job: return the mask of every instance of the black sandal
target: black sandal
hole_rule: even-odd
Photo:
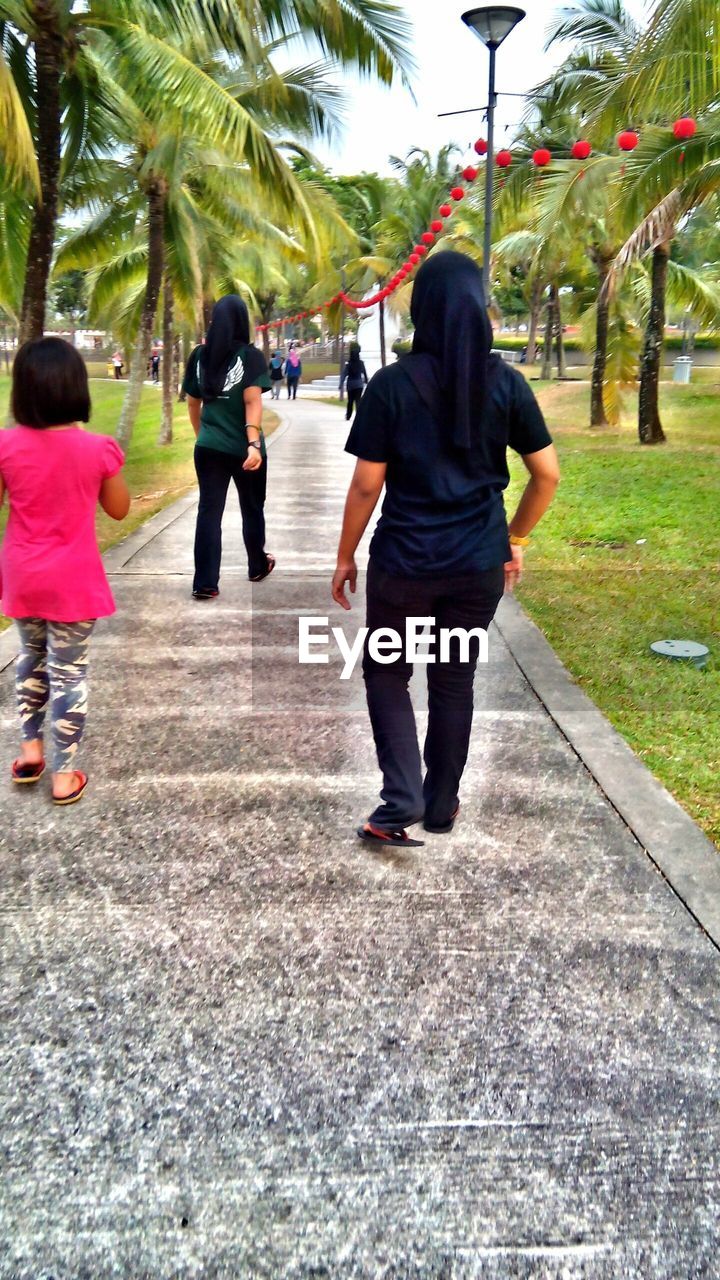
[[[387,831],[366,823],[365,825],[357,829],[357,835],[363,841],[376,847],[384,846],[388,847],[411,848],[422,847],[425,842],[412,839],[403,828]]]
[[[258,583],[262,581],[271,574],[275,567],[276,561],[272,555],[266,554],[266,567],[265,571],[258,575],[250,576],[249,579],[252,583]]]
[[[452,831],[460,811],[460,805],[458,804],[449,821],[443,824],[435,824],[424,821],[424,828],[428,833],[442,834],[446,834]]]
[[[219,589],[203,588],[198,589],[194,589],[192,593],[192,598],[197,601],[208,601],[216,599],[219,595]]]

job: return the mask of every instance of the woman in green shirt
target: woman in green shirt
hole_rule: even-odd
[[[243,536],[248,558],[248,572],[251,582],[261,582],[274,568],[276,560],[265,552],[265,526],[264,509],[267,479],[267,460],[262,428],[262,391],[272,389],[266,363],[260,351],[251,344],[248,309],[239,295],[227,295],[216,304],[205,344],[192,351],[186,370],[183,386],[197,442],[194,457],[200,492],[195,541],[195,573],[192,597],[203,602],[218,597],[222,546],[222,519],[230,480],[236,485],[242,514]]]

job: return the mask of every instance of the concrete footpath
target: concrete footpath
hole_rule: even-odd
[[[0,675],[2,981],[0,1276],[20,1280],[161,1280],[191,1277],[525,1278],[673,1280],[720,1276],[720,952],[720,857],[589,705],[516,605],[504,605],[477,683],[477,717],[460,821],[452,836],[428,836],[421,850],[369,853],[352,834],[374,801],[379,783],[359,675],[341,682],[339,662],[301,667],[297,660],[298,614],[326,616],[349,631],[363,623],[361,593],[350,619],[339,617],[327,591],[351,461],[342,452],[346,428],[339,409],[303,400],[291,406],[269,454],[268,548],[278,556],[278,571],[257,589],[247,583],[235,501],[229,499],[221,598],[208,606],[190,600],[194,497],[185,498],[108,554],[119,613],[98,628],[92,655],[91,713],[83,758],[92,786],[80,806],[57,811],[40,788],[12,794],[7,769],[16,745],[11,669]]]

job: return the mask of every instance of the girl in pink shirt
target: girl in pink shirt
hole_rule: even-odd
[[[121,521],[129,511],[130,497],[121,470],[125,457],[114,439],[84,431],[77,423],[89,421],[91,408],[86,366],[78,351],[60,338],[46,338],[23,345],[13,366],[12,411],[17,426],[0,432],[0,505],[7,489],[10,510],[6,533],[0,551],[0,604],[5,615],[16,620],[21,646],[16,665],[16,690],[23,737],[21,757],[12,764],[12,780],[19,784],[37,783],[45,771],[43,732],[46,709],[50,703],[52,740],[51,765],[54,803],[66,805],[80,799],[87,785],[87,775],[73,768],[86,719],[88,643],[96,619],[113,614],[115,607],[94,534],[97,503],[113,518]]]

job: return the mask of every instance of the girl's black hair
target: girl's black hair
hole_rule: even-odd
[[[39,429],[76,422],[89,422],[91,406],[86,363],[76,349],[63,339],[55,337],[46,337],[24,343],[14,360],[12,383],[12,414],[16,423]]]

